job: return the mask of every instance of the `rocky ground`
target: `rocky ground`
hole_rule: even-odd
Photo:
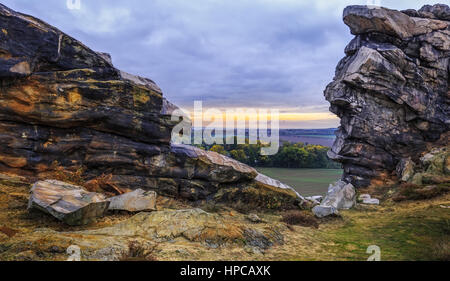
[[[30,186],[17,178],[2,178],[0,186],[0,260],[66,260],[74,254],[72,245],[79,246],[82,260],[365,260],[370,256],[366,252],[368,245],[378,245],[381,249],[381,260],[448,260],[450,256],[450,194],[439,195],[431,200],[393,202],[391,194],[398,194],[398,187],[387,187],[373,197],[381,198],[381,206],[357,205],[353,210],[340,210],[340,216],[315,220],[308,211],[296,211],[303,217],[310,218],[314,223],[303,220],[300,225],[289,225],[283,221],[287,211],[270,211],[256,213],[259,219],[224,206],[207,204],[195,206],[168,198],[160,197],[157,203],[158,212],[126,213],[110,213],[96,222],[85,226],[68,226],[44,213],[26,210]]]

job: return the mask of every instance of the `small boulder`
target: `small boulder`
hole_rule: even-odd
[[[149,211],[156,211],[156,200],[157,196],[156,192],[152,191],[145,191],[141,189],[136,189],[136,190],[117,196],[112,197],[107,199],[110,203],[109,210],[120,210],[132,212]]]
[[[371,199],[371,195],[367,194],[361,194],[358,199],[361,201],[362,201],[366,199]]]
[[[339,214],[338,210],[334,207],[330,206],[324,206],[318,205],[313,208],[312,211],[316,217],[320,218],[332,215],[339,215]]]
[[[356,193],[355,189],[353,185],[341,180],[332,185],[329,186],[328,193],[319,206],[315,206],[312,210],[317,217],[321,217],[333,214],[338,214],[337,209],[350,209],[355,205],[356,201]]]
[[[369,199],[364,199],[362,203],[362,204],[373,205],[379,205],[379,199],[373,198],[367,198]]]
[[[248,218],[246,219],[253,223],[260,223],[264,221],[256,214],[252,213],[253,214],[249,214],[246,218]]]
[[[108,208],[109,204],[104,195],[97,193],[85,191],[82,187],[55,180],[36,181],[31,190],[31,195],[28,204],[28,209],[37,209],[49,214],[69,225],[83,225],[93,222],[96,218],[104,216]]]

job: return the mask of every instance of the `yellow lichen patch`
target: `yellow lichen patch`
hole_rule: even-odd
[[[3,34],[6,36],[8,35],[8,33],[6,29],[2,29]]]
[[[135,91],[134,93],[133,91],[133,96],[134,106],[136,106],[145,105],[150,99],[149,95],[147,92],[143,91]]]
[[[27,161],[25,158],[21,157],[5,156],[7,155],[0,155],[0,162],[1,162],[10,167],[15,168],[21,168],[27,165]]]
[[[58,104],[62,104],[66,103],[66,99],[62,96],[58,96],[56,99],[56,103]]]
[[[68,102],[72,104],[77,104],[81,103],[82,99],[82,97],[79,93],[78,90],[74,90],[74,91],[69,92],[67,98],[68,98]]]
[[[23,74],[30,74],[31,72],[30,66],[28,62],[24,61],[15,65],[9,69],[11,72]]]

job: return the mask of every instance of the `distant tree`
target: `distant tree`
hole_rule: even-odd
[[[223,155],[228,156],[228,152],[225,149],[223,145],[216,145],[218,144],[214,145],[210,148],[210,151],[213,151],[219,153]]]
[[[297,168],[340,168],[341,165],[329,159],[327,155],[328,148],[320,145],[311,145],[303,143],[292,143],[286,142],[282,143],[277,154],[268,156],[266,155],[261,155],[261,148],[268,145],[259,142],[256,144],[249,144],[247,139],[245,144],[206,145],[206,144],[201,145],[202,149],[213,151],[230,157],[251,166],[262,167],[274,167]]]

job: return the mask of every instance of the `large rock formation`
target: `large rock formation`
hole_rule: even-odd
[[[170,144],[172,126],[176,125],[170,119],[170,114],[175,107],[163,97],[161,90],[152,80],[132,75],[114,68],[109,55],[95,52],[73,38],[42,21],[30,16],[18,13],[0,4],[0,172],[17,174],[31,178],[53,178],[55,171],[83,171],[81,177],[87,181],[103,175],[112,175],[111,180],[117,188],[155,190],[159,194],[192,200],[211,199],[219,201],[248,203],[256,207],[291,207],[303,200],[294,190],[260,175],[252,168],[229,158],[213,152],[206,152],[190,146],[176,146]]]
[[[337,133],[337,138],[328,155],[333,159],[343,163],[344,171],[343,179],[358,187],[395,180],[403,175],[396,175],[396,169],[401,170],[409,160],[417,163],[422,154],[434,147],[444,146],[449,143],[450,120],[449,116],[450,92],[449,86],[450,28],[450,9],[447,5],[424,6],[420,11],[408,10],[403,12],[382,8],[363,6],[349,6],[344,10],[343,19],[355,36],[345,49],[346,57],[339,62],[333,82],[328,85],[325,91],[325,97],[331,104],[330,110],[341,118],[341,125]]]

